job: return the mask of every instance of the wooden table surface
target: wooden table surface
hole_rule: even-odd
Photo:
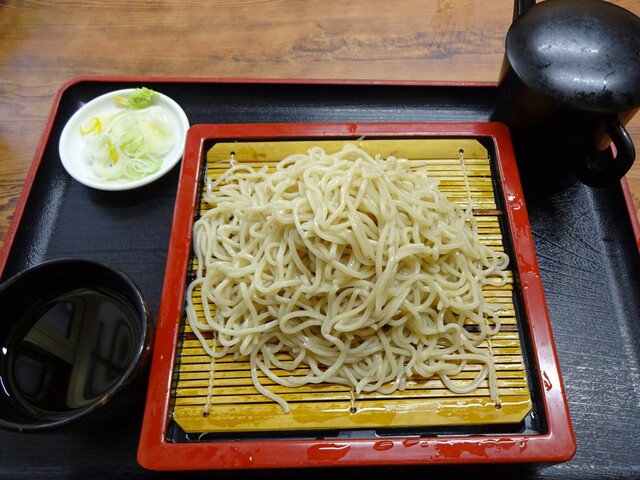
[[[57,90],[66,82],[79,76],[95,75],[106,76],[136,75],[160,77],[219,77],[447,81],[496,82],[500,70],[505,36],[512,19],[512,0],[322,0],[140,0],[103,0],[99,2],[36,0],[0,0],[0,242],[4,240],[29,167],[46,123]],[[627,177],[634,198],[636,211],[640,214],[640,161],[636,163]],[[640,114],[630,122],[629,131],[636,144],[640,145]],[[614,0],[616,4],[640,15],[640,0]]]

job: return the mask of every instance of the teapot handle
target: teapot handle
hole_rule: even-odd
[[[513,21],[514,21],[520,16],[526,12],[526,10],[536,4],[536,0],[514,0]]]
[[[622,178],[628,171],[634,162],[636,155],[634,144],[629,134],[620,121],[616,114],[611,114],[605,122],[605,128],[607,133],[616,149],[615,157],[610,146],[598,153],[590,156],[583,160],[577,165],[576,176],[584,183],[592,187],[603,187],[614,183]]]

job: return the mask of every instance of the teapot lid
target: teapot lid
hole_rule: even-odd
[[[514,71],[527,86],[549,100],[568,107],[597,112],[621,112],[640,106],[640,18],[625,9],[601,0],[547,0],[531,7],[514,21],[507,35],[506,44],[506,56]]]

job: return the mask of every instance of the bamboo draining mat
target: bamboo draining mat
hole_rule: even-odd
[[[485,287],[485,300],[506,305],[500,312],[501,329],[484,348],[490,348],[496,363],[501,405],[498,409],[489,396],[488,381],[469,394],[455,394],[448,390],[438,378],[408,380],[405,390],[386,395],[375,393],[360,394],[355,399],[355,414],[350,389],[344,386],[328,384],[289,388],[276,385],[261,374],[261,383],[290,402],[291,412],[285,415],[280,406],[261,395],[252,384],[249,362],[225,358],[216,360],[208,415],[203,414],[209,391],[212,362],[195,337],[183,316],[174,373],[174,387],[172,391],[173,419],[186,432],[213,432],[308,431],[328,429],[376,429],[392,427],[424,427],[493,424],[516,424],[522,421],[531,409],[531,400],[513,303],[513,280],[505,287]],[[450,200],[465,208],[471,198],[482,241],[498,250],[504,249],[499,218],[506,213],[497,208],[488,153],[481,143],[473,139],[381,139],[351,142],[371,154],[428,161],[424,169],[429,176],[440,181],[439,187]],[[233,151],[235,161],[247,163],[255,167],[274,165],[291,153],[305,152],[312,146],[320,146],[330,153],[341,150],[345,140],[321,140],[317,141],[235,142],[215,144],[207,154],[207,175],[215,178],[228,168],[228,160]],[[462,379],[471,378],[480,365],[471,365],[456,378]],[[204,204],[199,206],[204,211],[208,206]]]

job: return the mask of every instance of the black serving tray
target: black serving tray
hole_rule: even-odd
[[[4,280],[27,267],[46,260],[63,257],[87,257],[107,262],[128,272],[144,291],[155,316],[159,307],[180,167],[151,185],[127,192],[103,192],[90,189],[69,178],[58,157],[58,138],[67,120],[84,103],[108,91],[145,85],[169,96],[182,106],[192,125],[205,123],[374,122],[488,122],[497,97],[495,85],[479,84],[352,83],[186,79],[116,78],[82,78],[69,83],[60,90],[0,259],[4,264],[0,279]],[[640,478],[640,317],[640,258],[621,185],[596,190],[578,184],[547,198],[527,198],[527,205],[556,344],[578,444],[577,456],[567,463],[549,466],[422,467],[341,471],[340,475],[402,475],[409,478],[460,473],[467,475],[518,478]],[[80,424],[65,430],[33,434],[0,431],[0,478],[114,478],[156,476],[135,463],[145,395],[141,394],[134,399],[130,411],[106,422]],[[319,470],[252,473],[263,478],[324,478],[328,472]],[[234,478],[239,474],[219,474]]]

